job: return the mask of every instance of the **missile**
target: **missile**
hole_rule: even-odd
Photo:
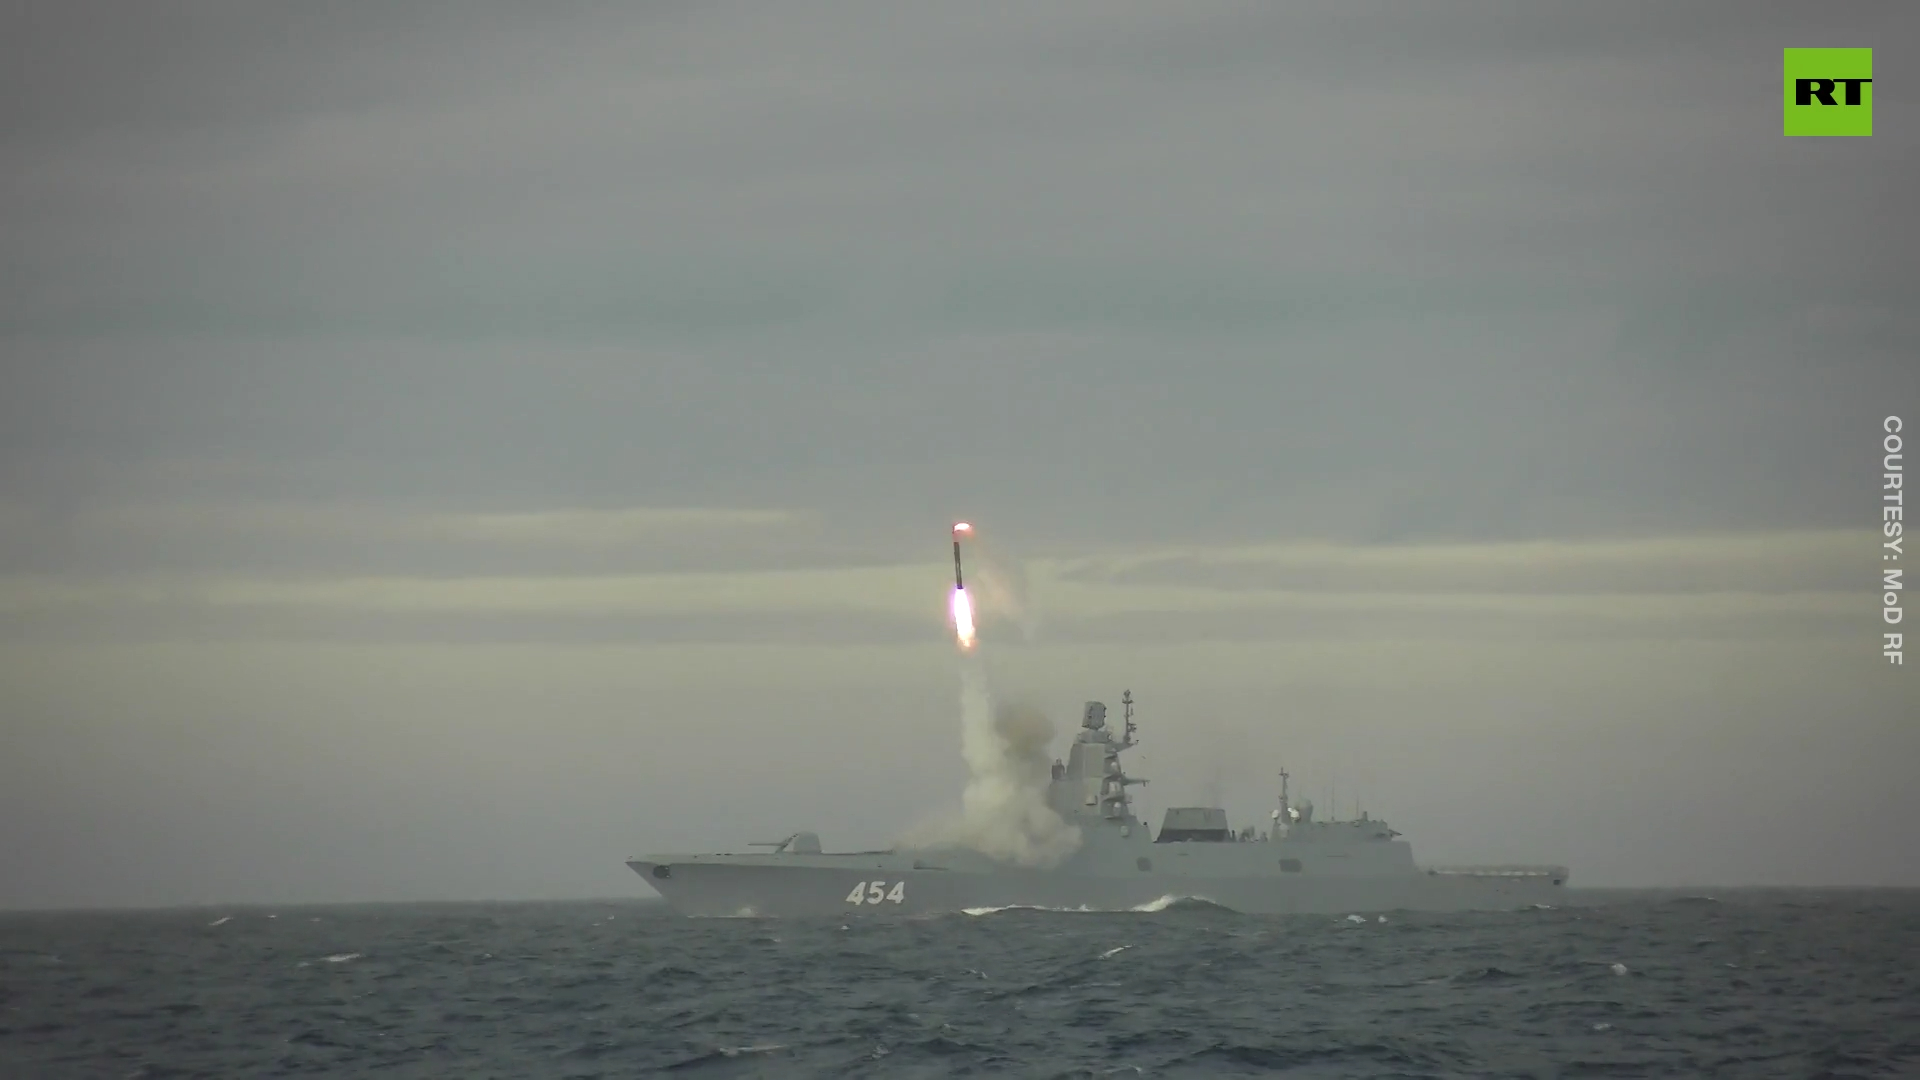
[[[957,590],[965,590],[962,575],[961,550],[961,540],[962,534],[971,533],[971,525],[965,522],[955,523],[953,530],[953,552],[955,575],[955,585]]]

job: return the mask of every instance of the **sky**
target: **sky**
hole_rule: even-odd
[[[951,521],[970,519],[1025,606],[987,613],[981,644],[997,695],[1044,708],[1065,739],[1086,699],[1140,701],[1142,813],[1219,799],[1239,823],[1267,817],[1283,767],[1316,802],[1388,817],[1427,862],[1563,862],[1584,885],[1920,885],[1919,684],[1879,656],[1881,421],[1920,413],[1911,162],[1920,159],[1913,5],[1420,3],[523,3],[19,4],[0,33],[0,904],[0,908],[650,895],[621,861],[640,852],[726,850],[811,827],[831,849],[875,846],[960,798],[959,672],[945,615]],[[1781,48],[1874,46],[1875,135],[1863,140],[1781,136]]]

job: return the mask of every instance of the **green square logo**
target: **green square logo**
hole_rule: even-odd
[[[1784,50],[1784,135],[1789,136],[1870,136],[1872,132],[1872,49],[1837,49],[1789,48]]]

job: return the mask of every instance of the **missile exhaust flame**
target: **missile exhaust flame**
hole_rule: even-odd
[[[964,584],[962,569],[961,540],[963,534],[971,534],[972,526],[966,522],[958,522],[953,526],[952,535],[955,582],[951,603],[951,610],[958,646],[963,651],[970,651],[975,644],[976,636],[972,603]]]
[[[975,643],[976,637],[971,600],[964,588],[956,588],[952,595],[951,608],[956,634],[957,643],[962,651],[970,651]]]

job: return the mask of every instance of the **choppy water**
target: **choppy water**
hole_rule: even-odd
[[[399,1077],[626,1077],[658,1071],[693,1077],[1201,1076],[1920,1076],[1920,892],[1723,894],[1719,900],[1633,897],[1603,908],[1374,918],[1252,917],[1192,903],[1153,913],[1080,914],[1015,911],[903,921],[882,916],[803,922],[680,919],[649,903],[391,906],[0,915],[0,1077],[16,1078],[336,1075]]]

